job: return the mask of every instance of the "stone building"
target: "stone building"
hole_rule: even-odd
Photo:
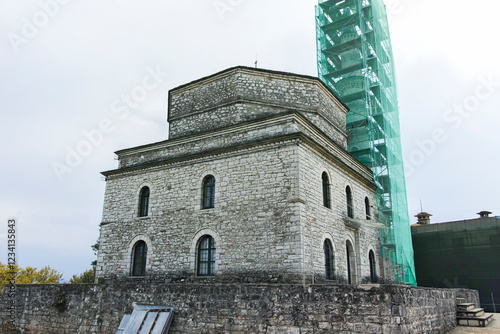
[[[384,274],[384,264],[380,254],[380,242],[372,172],[347,153],[346,116],[348,109],[319,79],[307,76],[243,67],[234,67],[176,88],[169,92],[168,121],[170,125],[168,140],[116,152],[119,162],[118,169],[105,172],[106,186],[96,279],[124,278],[146,278],[168,282],[178,281],[292,283],[338,282],[355,284],[375,280]]]

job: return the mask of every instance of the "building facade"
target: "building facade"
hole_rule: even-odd
[[[125,278],[150,278],[168,282],[189,281],[313,283],[318,282],[335,282],[357,284],[382,278],[387,265],[381,258],[378,213],[372,172],[347,152],[346,115],[348,108],[318,78],[244,67],[235,67],[173,89],[169,93],[168,119],[170,126],[168,140],[116,152],[119,162],[118,169],[105,172],[106,185],[96,279]]]

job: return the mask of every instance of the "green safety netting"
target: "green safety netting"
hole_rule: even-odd
[[[347,117],[348,151],[364,164],[373,170],[374,178],[377,187],[377,203],[379,214],[379,220],[388,227],[381,229],[382,255],[392,263],[391,269],[395,279],[404,284],[416,285],[415,272],[402,157],[396,84],[391,43],[385,6],[382,0],[319,0],[319,4],[316,8],[317,36],[317,57],[319,77],[335,92],[350,109]]]

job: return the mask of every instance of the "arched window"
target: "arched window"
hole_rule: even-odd
[[[323,203],[324,207],[330,208],[331,207],[330,194],[330,187],[329,180],[328,176],[326,172],[323,172],[322,177],[322,181],[323,199]]]
[[[213,276],[215,273],[215,262],[216,246],[215,241],[213,237],[209,235],[206,235],[201,238],[198,246],[197,271],[197,276]]]
[[[347,239],[346,244],[346,251],[347,269],[347,273],[348,283],[349,285],[354,284],[355,284],[355,267],[356,269],[354,258],[354,250],[352,245]]]
[[[133,251],[132,268],[132,276],[145,276],[146,268],[147,250],[147,246],[145,242],[141,240],[134,245]]]
[[[348,217],[353,218],[354,218],[353,202],[351,189],[348,185],[346,188],[346,193],[347,209],[347,213]]]
[[[203,209],[207,209],[214,208],[215,202],[215,177],[211,175],[209,175],[204,178],[203,185],[203,198],[202,207]]]
[[[376,265],[374,252],[371,250],[370,249],[369,255],[370,273],[370,279],[372,283],[376,283],[377,282]]]
[[[366,196],[365,198],[365,206],[366,220],[370,220],[371,218],[371,212],[369,200]]]
[[[144,217],[148,216],[148,209],[149,203],[150,191],[148,187],[147,186],[142,188],[140,193],[139,200],[139,217]]]
[[[334,279],[334,269],[335,271],[334,255],[333,248],[330,240],[326,239],[324,243],[324,247],[325,267],[325,278],[329,280]]]

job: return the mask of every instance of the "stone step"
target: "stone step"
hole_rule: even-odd
[[[466,299],[464,298],[456,298],[456,304],[459,304],[466,303]]]
[[[489,313],[485,313],[481,316],[480,316],[473,318],[463,318],[457,317],[457,323],[459,326],[478,327],[486,327],[491,322],[493,315],[494,314]]]
[[[469,310],[463,311],[457,311],[457,317],[462,318],[472,318],[479,317],[483,315],[484,315],[484,309],[482,308],[474,308]]]
[[[475,308],[475,305],[472,303],[459,303],[461,304],[457,304],[457,311],[466,311],[471,310]]]

